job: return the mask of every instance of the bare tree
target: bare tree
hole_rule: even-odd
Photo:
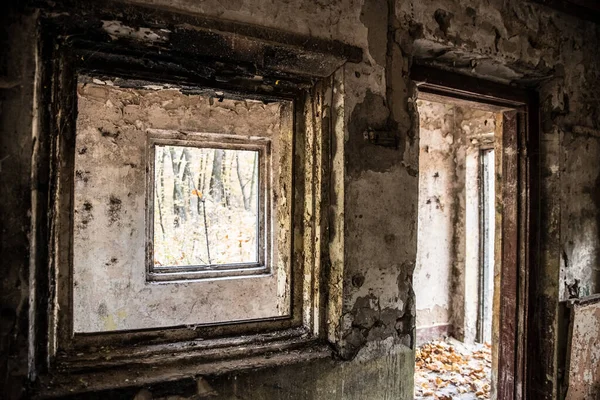
[[[253,198],[254,198],[255,192],[254,194],[255,188],[257,184],[258,170],[257,172],[258,166],[258,153],[255,153],[254,156],[253,164],[253,168],[251,177],[250,188],[249,200]],[[252,211],[250,207],[246,209]]]
[[[221,203],[225,194],[224,190],[223,179],[223,166],[224,150],[220,149],[215,149],[214,152],[213,164],[212,168],[209,193],[216,203]]]
[[[255,155],[254,160],[252,167],[252,171],[251,178],[244,180],[242,176],[241,166],[239,159],[239,155],[240,154],[236,153],[236,168],[238,180],[242,196],[243,204],[245,210],[250,211],[252,206],[251,201],[254,195],[255,177],[256,176],[257,162],[258,154]],[[248,184],[251,186],[248,189]]]

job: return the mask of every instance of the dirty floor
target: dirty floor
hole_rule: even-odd
[[[434,341],[423,344],[416,350],[415,383],[415,400],[465,400],[490,399],[491,355],[491,347],[487,344],[466,345],[454,339],[450,338],[443,341]]]

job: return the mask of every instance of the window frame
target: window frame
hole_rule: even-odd
[[[221,96],[225,93],[233,98],[254,98],[268,101],[282,99],[293,101],[292,119],[295,132],[292,147],[293,181],[291,279],[291,316],[200,326],[187,326],[129,331],[73,334],[72,209],[75,170],[76,88],[79,74],[101,78],[137,79],[135,70],[115,75],[111,62],[93,67],[76,62],[90,54],[76,47],[58,48],[43,56],[54,61],[37,83],[50,82],[41,93],[41,101],[53,105],[49,110],[42,110],[42,130],[47,137],[48,147],[40,150],[39,162],[48,166],[48,255],[35,272],[34,305],[39,317],[34,322],[41,329],[30,340],[36,374],[41,372],[39,384],[47,395],[58,395],[93,390],[131,386],[134,382],[116,382],[111,378],[116,371],[127,371],[141,359],[145,359],[138,382],[148,383],[161,381],[174,362],[185,359],[189,367],[176,367],[178,375],[187,376],[218,371],[222,373],[243,368],[275,365],[331,356],[332,349],[326,340],[335,338],[336,324],[327,324],[328,315],[340,315],[339,291],[327,298],[322,290],[325,286],[340,288],[336,280],[328,281],[323,274],[323,252],[328,248],[322,239],[326,233],[328,190],[330,126],[326,100],[332,96],[333,84],[331,80],[312,82],[309,87],[301,85],[296,92],[266,93],[251,91],[236,91],[214,84],[209,86],[204,82],[179,81],[181,85]],[[165,83],[162,74],[151,80],[146,74],[144,82]],[[73,380],[73,374],[91,377],[83,380]],[[95,57],[107,62],[104,54],[95,51]],[[342,271],[338,269],[335,276],[341,276]]]
[[[235,135],[216,133],[181,131],[170,131],[158,129],[147,129],[146,202],[146,273],[148,282],[160,282],[189,281],[209,279],[239,278],[260,275],[267,275],[273,272],[271,252],[272,239],[270,234],[273,230],[271,221],[272,209],[271,167],[273,163],[269,139],[261,137],[240,137]],[[257,262],[201,265],[172,266],[156,267],[153,262],[154,232],[155,147],[158,145],[170,145],[192,148],[211,148],[254,151],[258,153],[258,179],[257,236]]]
[[[52,178],[56,190],[51,201],[55,211],[51,218],[53,246],[55,250],[50,260],[56,271],[56,305],[50,327],[55,333],[53,353],[60,355],[56,360],[60,364],[77,364],[76,358],[85,363],[84,358],[73,356],[78,353],[109,346],[117,351],[109,358],[126,360],[131,358],[127,349],[134,343],[144,343],[150,338],[149,344],[162,343],[173,343],[201,338],[206,341],[226,336],[235,336],[277,331],[286,337],[292,331],[299,337],[304,337],[312,331],[312,321],[308,318],[304,309],[315,300],[311,292],[305,294],[304,265],[296,262],[303,257],[294,246],[295,240],[307,240],[301,236],[291,238],[290,295],[291,311],[289,315],[262,319],[201,324],[190,326],[161,327],[122,331],[85,333],[75,332],[73,324],[73,241],[74,224],[73,213],[76,140],[77,81],[84,76],[117,82],[121,79],[125,87],[135,82],[132,78],[111,73],[109,64],[106,70],[90,69],[85,64],[68,72],[61,70],[63,81],[59,90],[67,90],[71,92],[70,96],[63,93],[70,100],[68,107],[71,111],[55,121],[70,132],[55,136],[56,146],[51,163],[56,166]],[[308,99],[300,93],[295,97],[271,95],[265,98],[269,101],[292,100],[293,114],[292,174],[293,198],[298,199],[302,197],[297,191],[304,190],[304,186],[294,184],[303,178],[305,163],[298,163],[299,158],[296,150],[303,145],[305,138],[302,124],[298,123],[298,114],[302,113]],[[220,96],[235,99],[265,99],[264,95],[251,92],[231,92],[218,86],[194,86],[197,92],[218,92]],[[297,224],[303,210],[293,201],[291,209],[292,226]],[[160,75],[150,82],[157,85],[166,84]],[[149,281],[153,284],[172,283],[182,280],[180,276],[168,282]],[[185,88],[189,89],[191,83],[186,81]],[[147,271],[147,264],[139,266]],[[126,351],[122,355],[118,355],[122,349]],[[148,84],[148,76],[143,84]]]
[[[32,253],[30,276],[29,348],[28,361],[32,392],[46,397],[69,395],[97,390],[116,389],[190,378],[205,374],[216,375],[247,368],[256,368],[293,363],[332,356],[332,348],[339,340],[343,290],[343,233],[337,225],[330,230],[330,218],[343,212],[343,147],[335,145],[344,141],[344,62],[361,62],[362,49],[344,43],[227,21],[164,11],[158,14],[154,8],[115,4],[71,8],[49,8],[41,11],[34,96],[36,145],[32,162],[37,180],[32,211],[32,235],[40,245]],[[191,92],[208,94],[218,99],[226,94],[236,99],[254,98],[266,101],[281,99],[293,100],[293,163],[291,276],[293,293],[290,297],[292,309],[291,317],[198,327],[194,326],[94,334],[72,334],[72,266],[69,262],[71,239],[73,180],[77,87],[77,77],[81,74],[100,78],[113,77],[147,83],[174,84]],[[159,37],[127,37],[127,32],[140,29],[140,21]],[[112,21],[124,27],[123,33],[104,30],[104,21]],[[209,46],[189,47],[190,39],[202,43],[208,41]],[[240,41],[253,44],[252,51],[238,45]],[[135,379],[114,379],[130,376],[135,369]]]

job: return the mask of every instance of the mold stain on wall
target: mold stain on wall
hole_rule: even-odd
[[[278,300],[276,275],[233,281],[194,282],[153,285],[147,283],[145,262],[146,240],[146,158],[148,129],[192,132],[221,133],[245,137],[260,136],[272,139],[272,154],[276,161],[291,139],[291,127],[281,127],[281,103],[264,104],[260,101],[216,100],[204,96],[184,94],[174,89],[138,89],[122,88],[97,83],[79,83],[78,88],[77,150],[75,158],[75,177],[74,286],[74,332],[92,332],[163,327],[271,317],[289,313],[283,301]],[[284,225],[291,218],[286,194],[276,188],[278,223]],[[274,174],[274,182],[289,182],[291,174],[290,157],[286,157]],[[240,301],[253,292],[253,302]],[[103,306],[96,312],[100,300]]]
[[[366,54],[361,63],[344,66],[344,141],[336,144],[344,149],[343,204],[338,204],[337,216],[344,219],[344,237],[343,315],[340,322],[340,346],[346,359],[362,353],[361,361],[343,362],[328,360],[267,370],[243,372],[209,378],[224,399],[249,392],[253,398],[399,398],[412,399],[412,361],[411,338],[414,334],[414,296],[411,284],[417,254],[418,133],[413,86],[408,75],[409,66],[417,60],[488,79],[535,87],[540,92],[543,134],[541,141],[541,269],[539,305],[541,309],[539,334],[544,347],[537,355],[546,367],[534,372],[542,386],[541,399],[554,398],[557,389],[558,303],[572,292],[582,295],[598,291],[598,273],[595,268],[598,244],[593,238],[598,229],[596,183],[600,165],[592,159],[599,138],[600,110],[597,99],[600,63],[598,26],[529,2],[511,0],[504,2],[445,1],[333,2],[326,3],[309,1],[267,3],[260,1],[155,1],[136,0],[133,4],[167,8],[188,15],[203,15],[349,43],[361,47]],[[48,182],[33,180],[35,166],[31,165],[33,146],[31,114],[38,112],[34,107],[35,46],[37,42],[37,11],[14,10],[2,16],[4,22],[2,75],[20,84],[1,91],[3,133],[1,137],[0,218],[4,223],[0,244],[4,269],[0,369],[7,398],[24,397],[27,379],[28,325],[29,281],[30,250],[31,232],[31,198],[46,187]],[[365,142],[362,132],[368,128],[391,130],[399,137],[399,149],[393,150]],[[77,207],[80,233],[103,216],[102,208],[110,209],[110,202],[94,203]],[[127,196],[116,196],[121,201],[120,220],[113,223],[127,223]],[[108,126],[106,140],[120,140]],[[568,290],[578,281],[580,290]],[[72,11],[61,10],[67,19]],[[139,166],[139,160],[127,160]]]

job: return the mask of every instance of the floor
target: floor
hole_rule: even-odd
[[[466,345],[452,338],[441,341],[434,341],[423,344],[416,350],[415,383],[415,400],[465,400],[490,399],[491,355],[491,347],[487,344]]]

